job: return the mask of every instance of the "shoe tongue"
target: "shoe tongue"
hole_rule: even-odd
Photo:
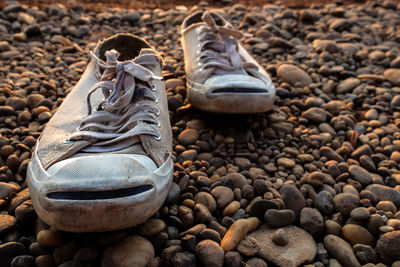
[[[142,48],[139,54],[139,56],[146,55],[157,55],[157,54],[153,49],[149,48]]]

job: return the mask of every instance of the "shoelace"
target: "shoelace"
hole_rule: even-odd
[[[207,11],[202,14],[202,20],[207,24],[200,29],[201,38],[200,36],[201,49],[200,60],[204,64],[203,69],[214,68],[214,71],[219,69],[227,71],[254,69],[258,69],[256,65],[249,62],[244,62],[238,51],[238,44],[236,38],[247,37],[249,36],[231,28],[226,25],[222,26],[218,26],[210,13]]]
[[[149,86],[152,80],[162,80],[162,77],[155,76],[155,74],[144,66],[155,65],[158,60],[157,56],[152,54],[141,55],[133,60],[122,62],[117,60],[119,55],[115,49],[105,52],[106,62],[100,59],[90,51],[91,56],[97,61],[98,66],[104,70],[99,82],[90,89],[87,98],[88,114],[82,121],[76,132],[73,133],[66,142],[82,140],[88,140],[92,144],[81,150],[84,152],[110,152],[120,150],[128,147],[136,143],[140,142],[140,135],[144,134],[154,136],[155,140],[160,140],[161,136],[158,130],[160,125],[156,118],[160,115],[160,111],[156,105],[158,101],[153,92],[156,90],[154,86]],[[100,88],[105,98],[94,111],[92,112],[91,95]]]

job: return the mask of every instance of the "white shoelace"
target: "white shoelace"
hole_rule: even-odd
[[[154,66],[158,61],[158,56],[151,54],[147,54],[141,55],[132,60],[123,62],[118,61],[118,53],[115,49],[105,52],[106,62],[100,59],[90,51],[91,56],[96,59],[97,63],[104,71],[99,82],[90,89],[87,98],[88,114],[82,121],[76,132],[73,133],[66,142],[82,140],[87,140],[92,144],[81,150],[84,152],[108,152],[120,150],[128,147],[140,142],[140,135],[144,134],[153,136],[156,140],[160,140],[161,136],[159,130],[160,124],[156,118],[160,115],[160,111],[156,105],[158,101],[153,92],[157,89],[150,83],[154,80],[162,80],[162,77],[155,76],[146,66]],[[101,102],[99,106],[92,111],[91,95],[101,88],[105,99]]]

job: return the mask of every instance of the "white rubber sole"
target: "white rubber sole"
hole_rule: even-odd
[[[157,168],[154,163],[150,163],[147,156],[132,154],[106,154],[108,155],[78,157],[65,160],[62,165],[45,171],[35,151],[29,164],[27,172],[27,181],[33,205],[39,217],[45,222],[57,230],[72,232],[96,232],[116,230],[134,226],[144,222],[150,217],[161,207],[165,200],[172,184],[173,164],[172,156],[169,157],[163,165]]]

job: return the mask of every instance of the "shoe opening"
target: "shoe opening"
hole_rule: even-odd
[[[72,191],[66,192],[54,192],[47,194],[47,198],[58,200],[97,200],[112,199],[119,198],[128,197],[141,194],[152,189],[154,187],[151,185],[142,185],[140,186],[113,190],[99,191],[86,191],[70,192]]]
[[[223,94],[230,93],[235,94],[239,93],[252,94],[264,94],[268,93],[268,90],[264,89],[256,88],[247,88],[233,87],[229,87],[227,88],[221,88],[215,89],[211,91],[211,94]]]
[[[197,23],[203,22],[202,17],[202,16],[204,12],[202,10],[201,12],[197,12],[193,14],[188,16],[184,21],[182,25],[183,29],[185,29],[191,25]],[[214,13],[210,12],[210,13],[216,22],[217,25],[219,26],[223,26],[224,24],[223,19],[218,15]]]
[[[118,34],[106,39],[102,43],[98,48],[98,51],[96,51],[96,55],[99,55],[99,59],[105,60],[105,52],[109,50],[114,49],[118,51],[120,55],[118,59],[121,61],[125,61],[133,59],[137,57],[142,49],[151,47],[147,42],[133,35],[129,34]]]

